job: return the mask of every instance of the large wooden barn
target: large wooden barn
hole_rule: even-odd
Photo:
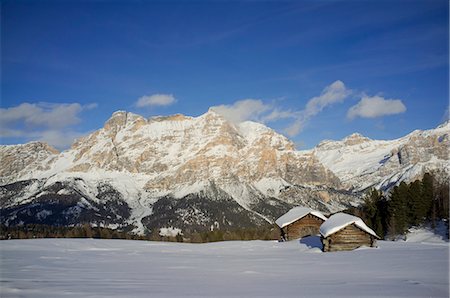
[[[336,213],[321,225],[320,230],[321,238],[324,252],[333,251],[352,250],[362,246],[376,247],[376,240],[380,239],[373,230],[368,227],[359,217],[354,216],[344,213]]]
[[[278,226],[280,230],[280,238],[283,240],[290,240],[299,238],[311,235],[319,235],[319,229],[323,222],[327,220],[327,219],[323,214],[318,211],[313,210],[309,208],[301,207],[294,207],[285,214],[276,220],[275,222]]]

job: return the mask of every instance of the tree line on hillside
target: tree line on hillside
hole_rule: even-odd
[[[14,226],[10,226],[0,225],[0,240],[11,239],[20,239],[43,238],[91,238],[114,239],[145,240],[145,237],[112,229],[101,227],[93,227],[88,224],[70,227],[64,226],[57,226],[37,224],[26,224],[28,225]]]
[[[279,238],[279,232],[275,227],[271,225],[267,225],[267,226],[255,228],[243,228],[231,230],[222,230],[206,231],[197,233],[193,233],[189,238],[191,243],[217,242],[216,241],[243,240],[275,240]]]
[[[70,227],[64,226],[57,226],[37,224],[29,224],[18,226],[10,226],[0,225],[0,240],[13,239],[53,238],[87,238],[110,239],[145,240],[159,241],[182,242],[200,243],[221,241],[234,240],[270,240],[277,239],[278,233],[271,225],[255,228],[243,228],[231,230],[219,230],[195,232],[185,235],[179,234],[175,236],[160,236],[158,228],[146,235],[138,235],[117,230],[101,227],[92,227],[88,224]]]
[[[409,183],[402,182],[393,188],[389,194],[385,195],[380,191],[373,189],[369,192],[361,206],[349,209],[348,212],[360,217],[380,236],[392,239],[400,235],[404,235],[409,227],[430,223],[434,229],[438,220],[445,220],[448,228],[449,218],[449,183],[440,183],[430,174],[426,173],[422,179]]]

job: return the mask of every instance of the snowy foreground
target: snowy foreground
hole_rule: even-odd
[[[318,247],[317,238],[310,237],[302,240],[280,243],[272,241],[241,241],[195,244],[116,240],[70,239],[1,240],[1,297],[210,297],[238,296],[243,297],[346,297],[350,296],[359,297],[387,296],[392,297],[449,297],[448,256],[449,244],[442,241],[418,242],[379,242],[379,248],[367,248],[349,252],[322,253]]]

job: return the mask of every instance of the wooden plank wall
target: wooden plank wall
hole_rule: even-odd
[[[361,246],[367,246],[372,247],[376,246],[376,241],[375,237],[369,234],[352,224],[326,238],[322,238],[323,246],[323,251],[333,251],[352,250]]]
[[[319,234],[319,229],[323,221],[323,220],[313,215],[309,214],[304,217],[298,220],[283,228],[287,240],[291,240],[311,235],[315,235]]]

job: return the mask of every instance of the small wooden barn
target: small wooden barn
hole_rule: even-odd
[[[309,208],[303,207],[294,207],[285,214],[279,218],[275,222],[280,230],[280,238],[283,240],[290,240],[299,238],[311,235],[319,235],[319,229],[323,222],[327,220],[327,219],[323,214],[318,211],[313,210]]]
[[[336,213],[328,218],[320,227],[321,238],[324,252],[335,251],[352,250],[362,246],[376,247],[376,240],[380,239],[372,229],[371,229],[358,217],[344,213]]]

